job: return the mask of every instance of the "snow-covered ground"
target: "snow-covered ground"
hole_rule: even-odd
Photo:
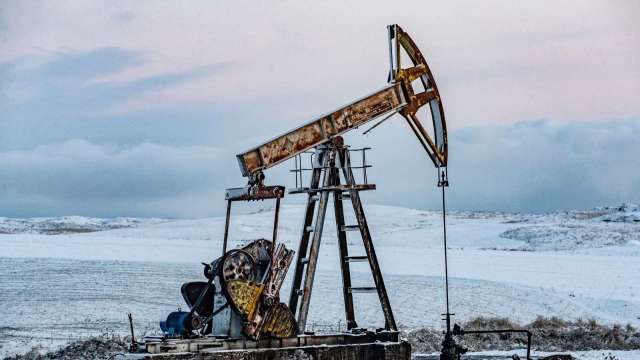
[[[83,217],[77,216],[66,216],[68,217],[46,218],[37,218],[21,219],[0,217],[0,234],[23,234],[27,233],[36,234],[44,234],[53,235],[67,233],[82,233],[100,231],[122,228],[128,228],[142,225],[143,224],[151,224],[164,221],[160,219],[116,218],[108,219]]]
[[[155,328],[158,320],[183,303],[178,290],[183,281],[202,279],[200,262],[213,260],[221,252],[224,221],[222,217],[192,220],[132,219],[97,219],[67,217],[51,219],[0,219],[0,357],[25,350],[38,343],[48,347],[104,331],[126,333],[126,312],[132,312],[140,328]],[[609,323],[629,323],[640,327],[640,208],[627,204],[619,207],[538,215],[485,212],[453,212],[448,216],[452,307],[459,322],[478,316],[506,316],[517,322],[526,323],[538,316],[559,316],[567,319],[592,318]],[[398,323],[405,328],[441,326],[440,315],[444,311],[441,213],[369,204],[365,209]],[[337,323],[343,315],[335,225],[328,210],[309,322],[320,324]],[[273,211],[262,211],[232,217],[230,241],[233,245],[261,237],[269,238],[272,230]],[[296,250],[301,228],[304,207],[286,204],[281,211],[278,239]],[[355,302],[360,325],[377,326],[382,324],[376,295],[358,293]],[[367,263],[354,263],[354,286],[371,284]],[[356,232],[348,234],[352,255],[364,254]],[[348,217],[347,223],[355,224],[353,217]],[[286,284],[282,297],[288,295]]]
[[[588,351],[579,351],[567,352],[577,360],[635,360],[640,359],[640,350],[629,350],[625,351],[621,350],[592,350]],[[514,354],[518,355],[522,359],[526,359],[526,349],[520,349],[522,350],[506,351],[491,351],[469,352],[466,355],[473,355],[477,358],[489,360],[507,359],[511,359]],[[434,360],[439,359],[439,353],[432,354],[414,354],[415,360]],[[533,351],[531,353],[531,357],[543,357],[553,355],[558,353]]]

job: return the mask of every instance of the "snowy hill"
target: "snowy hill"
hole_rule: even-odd
[[[68,216],[64,217],[56,217],[30,218],[24,219],[0,217],[0,234],[47,234],[52,235],[70,233],[81,233],[92,232],[139,226],[143,224],[150,224],[162,221],[158,219],[120,218],[113,218],[107,219],[76,216]]]
[[[472,211],[449,212],[450,240],[451,247],[502,250],[514,250],[535,251],[588,249],[634,244],[640,241],[640,205],[625,204],[615,207],[600,207],[590,210],[580,210],[535,214]],[[207,240],[220,241],[224,217],[192,220],[177,220],[138,218],[120,218],[106,219],[71,216],[69,217],[18,219],[0,217],[0,234],[12,234],[75,235],[79,233],[89,233],[85,237],[106,237],[120,238],[132,236],[143,240],[152,238],[159,240]],[[441,213],[388,206],[371,205],[366,207],[369,223],[376,236],[377,242],[407,246],[430,247],[440,245]],[[272,210],[233,216],[231,236],[239,240],[249,240],[259,237],[269,237],[272,220]],[[299,205],[283,206],[279,232],[285,241],[296,242],[301,224],[303,207]],[[335,237],[335,229],[331,227],[332,215],[329,210],[325,237]],[[54,243],[60,239],[50,238]],[[26,238],[18,235],[15,239]],[[83,237],[70,236],[74,239]]]
[[[520,249],[527,250],[567,250],[613,246],[619,246],[640,241],[640,207],[636,205],[624,204],[618,207],[602,207],[587,211],[572,211],[555,213],[539,216],[524,216],[520,226],[516,226],[502,233],[501,237],[522,241],[526,243]]]

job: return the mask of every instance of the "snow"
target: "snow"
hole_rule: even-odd
[[[593,350],[589,351],[572,352],[570,353],[573,357],[579,360],[636,360],[640,359],[640,350],[619,351],[609,350]]]
[[[156,329],[158,319],[183,304],[178,290],[184,281],[202,279],[200,262],[212,260],[221,253],[224,217],[187,220],[66,217],[62,218],[0,219],[0,302],[3,306],[0,321],[0,356],[27,350],[35,343],[53,347],[72,339],[99,333],[105,330],[126,334],[126,312],[132,312],[140,329]],[[539,315],[567,318],[593,318],[606,323],[629,323],[640,327],[640,211],[638,205],[624,204],[617,207],[539,214],[518,214],[494,212],[451,212],[448,218],[448,234],[452,306],[458,322],[477,316],[507,316],[516,322],[527,323]],[[405,328],[441,326],[440,315],[444,310],[441,213],[388,206],[368,205],[365,210],[398,324]],[[327,217],[310,314],[311,324],[337,323],[343,315],[336,234],[330,210]],[[233,246],[261,237],[271,238],[273,211],[260,212],[233,216],[229,242]],[[282,205],[278,239],[296,250],[305,207],[298,205]],[[355,300],[360,326],[379,326],[382,322],[376,295],[358,294]],[[371,283],[366,262],[352,264],[355,286],[365,286]],[[351,255],[364,253],[357,233],[349,233]],[[347,214],[347,224],[355,224],[353,214]],[[289,284],[284,284],[283,297],[287,297]]]
[[[110,219],[92,218],[77,216],[67,216],[65,217],[49,218],[45,217],[39,218],[20,219],[0,217],[0,234],[22,234],[26,233],[37,234],[48,234],[75,233],[101,231],[105,230],[138,226],[144,223],[150,224],[163,221],[159,219],[116,218]]]
[[[606,207],[595,209],[605,213],[599,219],[603,221],[610,222],[622,222],[627,223],[636,222],[640,222],[640,205],[625,203],[618,207]]]
[[[640,350],[592,350],[588,351],[581,351],[567,352],[578,360],[636,360],[640,359]],[[484,356],[488,359],[493,358],[498,358],[511,359],[512,355],[516,354],[522,359],[526,359],[526,349],[518,349],[520,350],[506,351],[491,351],[469,352],[466,355],[471,355]],[[427,359],[436,359],[439,357],[439,353],[433,354],[417,354],[416,360]],[[531,357],[543,357],[552,355],[558,353],[535,351],[531,351]]]

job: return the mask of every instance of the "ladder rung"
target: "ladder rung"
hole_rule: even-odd
[[[310,196],[309,200],[314,202],[319,200],[320,198],[319,194],[315,194],[315,195]]]
[[[309,258],[307,257],[303,258],[300,261],[301,264],[307,264],[309,262]]]
[[[359,293],[372,292],[376,292],[378,288],[374,287],[350,287],[349,290],[352,293]]]
[[[306,232],[313,232],[315,229],[315,227],[313,226],[308,226],[305,228]]]
[[[345,192],[341,194],[341,198],[344,199],[351,199],[351,194],[349,192]]]
[[[363,262],[368,261],[368,257],[365,255],[363,256],[346,256],[345,259],[346,261],[353,262]]]
[[[295,292],[296,295],[299,296],[303,295],[304,291],[301,289],[297,289]]]
[[[376,190],[376,184],[352,184],[354,185],[345,184],[343,185],[337,185],[315,188],[311,188],[305,187],[290,189],[289,194],[307,193],[316,194],[320,192],[331,191],[339,191],[343,192],[350,191],[357,191]]]
[[[359,231],[360,229],[359,225],[342,225],[341,228],[342,231]]]

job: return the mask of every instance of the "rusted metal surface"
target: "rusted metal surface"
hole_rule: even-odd
[[[437,167],[447,166],[448,152],[448,146],[446,124],[443,107],[438,87],[423,55],[409,35],[399,25],[389,25],[389,37],[391,60],[390,81],[401,83],[408,105],[399,111],[406,120],[431,159]],[[433,138],[429,135],[420,119],[416,116],[418,109],[426,104],[430,107],[433,130]],[[403,69],[401,62],[401,51],[405,52],[411,60],[413,67]],[[419,78],[425,91],[417,92],[413,89],[412,82]]]
[[[297,188],[289,190],[289,194],[310,193],[322,192],[331,191],[329,192],[338,191],[349,191],[353,190],[358,191],[376,190],[376,184],[352,184],[354,185],[342,184],[343,185],[338,184],[338,185],[325,186],[321,187],[314,187],[316,188],[309,187]]]
[[[225,256],[223,255],[226,254],[227,250],[228,240],[229,227],[230,223],[231,207],[232,202],[231,200],[227,200],[226,218],[225,222],[225,226],[223,240],[223,247],[221,256]]]
[[[423,55],[409,35],[397,25],[389,25],[390,64],[389,85],[369,95],[326,115],[320,117],[289,132],[246,152],[236,155],[244,177],[264,170],[320,144],[326,143],[335,137],[377,118],[399,112],[403,115],[436,167],[447,166],[448,148],[446,126],[442,102],[436,83]],[[425,125],[417,115],[419,109],[427,104],[430,108],[432,135],[427,132]],[[409,68],[403,68],[401,62],[401,52],[405,52],[413,64]],[[424,89],[414,89],[412,82],[419,79]]]
[[[295,318],[287,306],[281,302],[269,308],[262,322],[259,335],[263,336],[272,337],[283,338],[295,336],[298,330]]]
[[[227,206],[223,242],[222,257],[226,254],[228,247],[228,239],[231,211],[231,206],[233,201],[252,201],[272,199],[276,199],[276,207],[273,234],[273,241],[276,241],[278,221],[280,198],[284,197],[285,191],[285,187],[281,186],[265,186],[260,183],[253,186],[248,186],[237,188],[230,188],[225,190],[225,200],[227,200]]]
[[[269,186],[260,185],[256,186],[248,186],[237,188],[230,188],[225,190],[225,199],[228,201],[252,201],[272,199],[278,199],[284,197],[285,187],[281,186]]]
[[[288,337],[297,334],[297,325],[294,316],[286,305],[279,302],[279,293],[295,252],[287,249],[283,244],[279,244],[276,251],[272,253],[273,243],[263,239],[259,239],[239,250],[232,250],[222,259],[221,282],[227,300],[233,309],[241,316],[244,324],[242,330],[244,336],[256,339],[262,336]],[[257,280],[255,274],[255,265],[266,260],[269,262],[269,268]]]
[[[366,219],[360,198],[358,190],[350,190],[349,193],[362,238],[364,246],[382,309],[385,319],[385,329],[395,331],[397,327],[382,275],[375,251],[371,236]],[[347,164],[343,164],[341,170],[347,182],[351,184],[355,183],[354,175],[352,170],[349,166],[348,151],[339,148],[340,156],[345,159]]]
[[[305,264],[304,260],[307,255],[310,236],[311,233],[308,231],[306,227],[312,224],[317,199],[316,192],[308,192],[308,195],[303,226],[301,233],[299,246],[297,254],[296,264],[290,292],[289,303],[289,307],[294,316],[297,314],[299,299],[301,295],[301,285]],[[311,188],[318,188],[322,172],[322,167],[317,167],[312,170],[310,185]]]
[[[375,184],[357,184],[353,172],[348,149],[343,144],[341,136],[330,143],[321,145],[314,155],[324,158],[322,162],[314,164],[312,183],[309,188],[296,189],[293,191],[307,192],[309,197],[300,248],[290,300],[290,307],[297,310],[299,297],[301,297],[298,311],[292,310],[297,315],[299,331],[304,331],[306,325],[319,249],[322,235],[329,195],[333,194],[335,216],[339,247],[346,321],[348,330],[357,327],[354,311],[353,293],[368,291],[377,292],[385,319],[385,329],[396,330],[396,324],[386,290],[360,200],[359,191],[366,189],[375,188]],[[364,260],[369,262],[375,286],[357,288],[351,287],[350,261]],[[346,232],[357,229],[361,235],[366,256],[349,256]],[[358,225],[345,225],[343,203],[342,198],[348,193],[358,221]],[[310,249],[307,251],[311,231],[313,235]],[[322,186],[319,186],[321,176],[323,180]],[[364,158],[363,165],[356,168],[365,168]],[[345,183],[341,184],[341,173]],[[300,290],[300,283],[305,284]]]
[[[294,316],[286,305],[280,302],[280,288],[281,288],[295,252],[285,248],[284,244],[280,244],[272,256],[271,265],[268,273],[268,277],[262,285],[261,293],[257,295],[260,302],[257,302],[255,311],[247,316],[243,330],[245,334],[256,339],[263,336],[286,337],[297,335],[298,329]]]
[[[363,359],[380,360],[409,360],[411,355],[411,347],[407,342],[399,341],[397,332],[383,332],[369,332],[354,334],[347,333],[322,335],[306,335],[282,338],[262,338],[257,340],[247,339],[223,339],[209,338],[187,339],[176,339],[165,341],[146,341],[145,348],[149,353],[143,359],[158,359],[173,360],[177,359],[244,360],[262,360],[286,358],[324,360],[336,359],[355,360]]]
[[[272,268],[276,263],[275,258],[276,250],[277,232],[279,219],[280,203],[280,197],[276,197],[276,203],[274,219],[274,223],[272,235],[272,247],[271,256]]]
[[[396,343],[378,343],[335,345],[323,345],[300,347],[282,347],[260,348],[249,350],[234,350],[226,352],[219,352],[212,349],[202,351],[198,354],[149,355],[143,359],[184,360],[264,360],[285,359],[308,360],[333,360],[337,359],[346,360],[411,360],[410,344],[404,342]]]
[[[236,249],[228,252],[222,259],[221,272],[221,276],[224,281],[235,280],[255,280],[256,272],[256,263],[253,257],[245,251]]]
[[[378,117],[397,110],[406,105],[400,84],[392,84],[364,98],[358,100],[329,114],[320,117],[300,127],[237,156],[243,176],[247,176],[252,173],[269,168],[317,145],[324,143],[345,132],[362,125]]]
[[[264,258],[264,253],[271,254],[272,242],[266,239],[257,239],[246,245],[241,248],[241,250],[249,254],[256,262],[261,262]]]
[[[283,284],[295,252],[291,250],[287,250],[283,244],[279,244],[273,258],[271,268],[271,273],[265,287],[264,296],[266,300],[271,299],[277,300],[279,297],[280,290]]]
[[[397,327],[358,191],[374,190],[376,185],[367,183],[365,149],[361,149],[363,166],[351,166],[349,152],[340,135],[376,119],[380,120],[369,131],[398,112],[403,116],[436,167],[446,169],[448,152],[446,125],[440,94],[424,57],[408,34],[396,25],[390,25],[389,30],[390,64],[389,84],[373,93],[237,156],[243,176],[248,177],[248,187],[226,189],[227,210],[222,257],[205,266],[205,275],[210,281],[199,283],[187,301],[192,314],[213,287],[214,277],[219,283],[224,303],[213,301],[211,306],[194,318],[212,326],[215,314],[222,314],[220,338],[211,337],[180,341],[173,339],[148,344],[146,349],[153,353],[170,351],[178,358],[219,359],[263,359],[288,356],[290,350],[299,355],[301,350],[315,359],[408,359],[411,354],[408,344],[398,341]],[[305,331],[328,202],[331,194],[333,198],[342,278],[346,324],[351,332],[325,336],[305,336]],[[285,189],[281,186],[265,186],[263,171],[294,156],[299,156],[314,147],[311,169],[303,169],[301,159],[299,168],[300,182],[290,193],[308,193],[307,205],[288,306],[280,302],[279,293],[295,252],[286,249],[283,243],[276,246],[280,204]],[[261,200],[277,199],[272,240],[259,239],[239,250],[226,251],[232,202]],[[377,292],[385,320],[385,331],[360,333],[355,317],[353,293]],[[356,287],[351,284],[350,262],[368,262],[374,283]],[[364,254],[349,255],[347,231],[359,232],[363,242]],[[343,199],[351,201],[358,225],[345,224]],[[312,170],[310,187],[302,187],[302,170]],[[431,124],[418,117],[419,110],[429,105]],[[363,171],[364,184],[358,184],[353,173],[354,168]],[[412,64],[402,68],[400,52],[406,52]],[[189,335],[200,336],[208,333],[199,330]],[[219,358],[219,350],[228,350]]]
[[[345,223],[342,197],[342,193],[337,191],[333,191],[334,213],[335,216],[339,251],[342,282],[343,284],[343,295],[345,311],[345,318],[347,325],[347,329],[350,330],[357,327],[354,311],[353,296],[349,290],[351,287],[351,283],[350,266],[348,258],[349,255],[348,250],[347,236],[344,230]],[[335,170],[333,183],[338,186],[340,183],[340,178],[339,173]],[[345,160],[341,159],[341,163]]]
[[[328,201],[329,199],[329,192],[321,192],[317,210],[315,226],[307,260],[303,289],[302,298],[298,314],[298,327],[300,331],[304,332],[306,325],[312,292],[319,251]],[[326,187],[332,184],[332,171],[335,171],[334,167],[335,163],[335,151],[329,151],[325,159],[325,163],[328,171],[324,171],[323,185]]]

